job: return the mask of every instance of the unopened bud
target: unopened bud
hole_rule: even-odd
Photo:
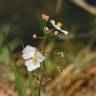
[[[46,21],[50,20],[49,19],[49,16],[45,14],[42,14],[42,19]]]
[[[33,39],[36,39],[38,37],[36,36],[38,35],[34,34],[32,35]]]
[[[55,30],[54,35],[58,35],[59,33],[60,32],[56,31]]]
[[[45,32],[50,30],[49,29],[48,27],[44,27],[44,30]]]
[[[62,52],[60,52],[61,57],[65,58],[64,57],[64,53]]]

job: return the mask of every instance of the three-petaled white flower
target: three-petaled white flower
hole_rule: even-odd
[[[40,62],[42,62],[45,58],[36,48],[29,45],[27,45],[23,51],[23,57],[26,61],[25,62],[25,66],[26,66],[28,71],[32,71],[40,67]]]
[[[54,20],[50,20],[51,24],[59,31],[60,31],[66,35],[68,34],[68,31],[63,30],[61,29],[62,25],[61,21],[60,23],[59,21],[56,25]]]

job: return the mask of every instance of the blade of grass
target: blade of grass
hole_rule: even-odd
[[[17,66],[17,65],[13,60],[13,66],[12,64],[15,74],[16,85],[18,93],[18,96],[26,96],[24,85],[22,81],[22,77],[21,79]]]
[[[17,65],[12,55],[12,53],[9,45],[8,42],[5,43],[8,45],[6,45],[8,49],[10,57],[10,61],[12,61],[12,67],[14,71],[15,75],[16,87],[17,87],[18,95],[19,96],[26,96],[23,82],[22,83],[22,79],[20,75],[18,70]],[[3,30],[2,33],[6,41],[7,41],[7,36],[6,35]]]
[[[32,96],[35,96],[33,86],[32,77],[32,73],[30,72],[28,72],[29,82],[29,86],[32,92]]]

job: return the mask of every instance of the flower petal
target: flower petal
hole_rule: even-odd
[[[56,25],[54,20],[50,20],[51,24],[59,31],[60,31],[66,35],[68,34],[68,31],[63,30],[59,27]]]
[[[50,20],[51,24],[56,25],[55,22],[55,20]]]
[[[32,71],[40,67],[40,63],[37,61],[28,60],[25,62],[25,66],[26,66],[28,71]]]
[[[30,47],[32,46],[27,45],[25,49],[23,51],[23,56],[22,56],[25,60],[30,59],[33,54],[35,54],[36,50],[36,48],[34,47]]]
[[[60,31],[66,35],[68,34],[68,31],[65,31],[61,29]]]
[[[46,58],[38,51],[36,51],[36,56],[38,61],[41,62]]]
[[[54,27],[58,30],[60,31],[62,29],[56,25],[54,20],[50,20],[50,21],[53,26]]]

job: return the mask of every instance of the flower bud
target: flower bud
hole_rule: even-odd
[[[44,27],[44,30],[45,32],[50,30],[49,29],[48,27]]]
[[[60,32],[56,31],[55,30],[54,35],[58,35],[59,33]]]
[[[42,14],[42,19],[46,21],[50,20],[49,19],[49,16],[45,14]]]
[[[34,34],[32,35],[33,39],[36,39],[38,37],[36,36],[38,35]]]

